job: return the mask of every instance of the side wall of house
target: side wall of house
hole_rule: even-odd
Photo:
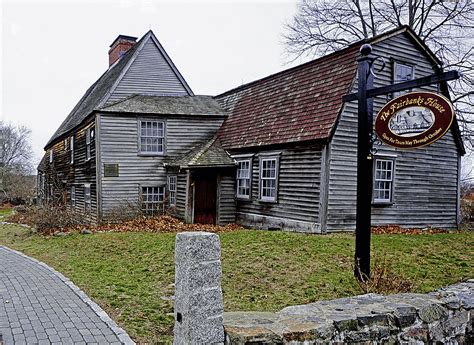
[[[46,157],[43,168],[45,176],[45,199],[47,200],[71,205],[71,187],[74,186],[76,191],[76,199],[74,209],[81,212],[85,211],[84,194],[84,184],[90,184],[91,188],[91,203],[90,216],[95,220],[97,215],[96,180],[96,149],[95,138],[91,139],[90,148],[90,159],[86,159],[86,130],[89,128],[94,128],[95,123],[92,121],[78,129],[72,134],[66,137],[67,141],[61,140],[57,142],[49,149],[45,153]],[[74,137],[74,159],[71,164],[71,158],[70,143],[71,137]],[[50,150],[53,150],[53,160],[50,164],[49,158]],[[51,188],[53,193],[51,195]]]
[[[376,147],[379,156],[386,156],[393,159],[395,163],[392,204],[372,207],[372,225],[397,224],[403,226],[419,227],[432,226],[446,228],[456,228],[457,208],[458,159],[459,154],[452,134],[449,130],[446,135],[432,145],[412,150],[404,150],[392,148],[384,144]],[[330,146],[331,148],[328,216],[327,231],[355,230],[356,209],[357,119],[357,102],[346,103]],[[404,33],[373,45],[373,54],[384,56],[387,63],[384,71],[378,73],[374,81],[375,87],[392,83],[393,63],[389,58],[393,57],[397,61],[415,66],[415,79],[433,73],[432,64],[415,46]],[[374,101],[374,116],[390,98],[386,96],[379,96]],[[437,86],[429,86],[421,89],[436,92]],[[379,62],[375,69],[381,67]],[[356,84],[353,91],[357,90]]]
[[[237,223],[252,228],[293,230],[307,232],[321,232],[319,216],[322,148],[320,144],[302,145],[269,150],[260,150],[253,152],[252,165],[251,196],[249,200],[237,199]],[[276,154],[279,158],[277,202],[260,201],[259,193],[260,157],[268,155]],[[238,155],[244,152],[232,152],[232,154]]]
[[[129,116],[116,114],[100,114],[98,118],[100,131],[99,132],[101,164],[99,168],[101,215],[106,215],[108,211],[125,205],[129,203],[137,205],[141,186],[165,186],[167,182],[167,175],[164,165],[165,160],[171,159],[179,154],[185,153],[196,145],[211,138],[223,122],[224,117],[212,116]],[[139,154],[139,144],[138,128],[140,119],[165,121],[165,154],[157,156],[144,156]],[[177,216],[184,218],[185,201],[186,197],[186,175],[179,172],[177,190]],[[104,164],[119,164],[119,177],[104,177]]]

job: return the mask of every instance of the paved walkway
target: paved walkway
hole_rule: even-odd
[[[10,249],[0,246],[0,342],[6,345],[13,344],[120,344],[134,344],[124,330],[118,327],[99,306],[92,301],[68,279],[45,264]]]

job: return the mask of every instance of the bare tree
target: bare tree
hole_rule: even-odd
[[[4,198],[9,199],[18,199],[25,200],[33,194],[34,190],[34,179],[31,178],[32,168],[31,158],[32,154],[31,145],[31,130],[23,126],[15,127],[0,120],[0,188]]]
[[[301,0],[296,14],[291,22],[285,26],[284,40],[289,54],[293,56],[295,60],[302,56],[318,57],[342,48],[354,42],[377,35],[390,29],[407,24],[433,51],[444,63],[444,70],[456,69],[462,73],[462,79],[449,84],[453,102],[457,111],[463,137],[468,150],[472,150],[474,146],[474,46],[474,1],[470,0],[367,0]]]

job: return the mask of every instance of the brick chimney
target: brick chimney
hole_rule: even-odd
[[[110,46],[109,55],[109,67],[113,64],[118,60],[130,49],[136,44],[137,37],[128,36],[124,35],[119,35],[113,42]]]

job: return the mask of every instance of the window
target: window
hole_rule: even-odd
[[[69,141],[70,145],[70,163],[73,164],[74,162],[74,136],[71,136]]]
[[[394,67],[393,75],[394,83],[398,83],[408,81],[414,79],[414,67],[410,65],[396,62],[395,61],[393,69]],[[406,90],[408,91],[397,92],[392,96],[396,97],[401,95],[404,93],[412,91],[410,90]]]
[[[63,142],[64,150],[66,153],[68,149],[68,139],[67,138],[65,139],[64,140]]]
[[[93,138],[93,128],[87,128],[86,131],[86,161],[89,161],[91,158],[91,138]]]
[[[142,193],[141,197],[142,201],[142,209],[145,213],[150,214],[154,214],[159,211],[159,207],[163,204],[164,196],[164,187],[159,187],[153,186],[155,187],[142,187]]]
[[[374,185],[374,192],[373,203],[391,203],[392,201],[393,182],[394,166],[394,160],[390,159],[375,158]]]
[[[154,121],[140,121],[140,140],[139,142],[140,150],[139,150],[141,154],[146,154],[150,155],[159,154],[163,154],[164,150],[164,122]]]
[[[75,207],[76,203],[76,190],[75,186],[71,186],[70,193],[70,198],[71,206]]]
[[[177,182],[177,176],[169,176],[168,178],[168,182],[169,200],[169,205],[172,206],[176,206],[176,202]]]
[[[260,161],[260,199],[263,201],[276,201],[277,197],[277,175],[278,163],[277,158],[262,158]]]
[[[53,161],[53,149],[51,149],[49,153],[49,162],[52,163]]]
[[[251,183],[251,160],[242,160],[238,162],[237,175],[237,198],[250,199]]]
[[[90,211],[91,209],[91,185],[89,184],[84,184],[84,205],[85,211]]]

